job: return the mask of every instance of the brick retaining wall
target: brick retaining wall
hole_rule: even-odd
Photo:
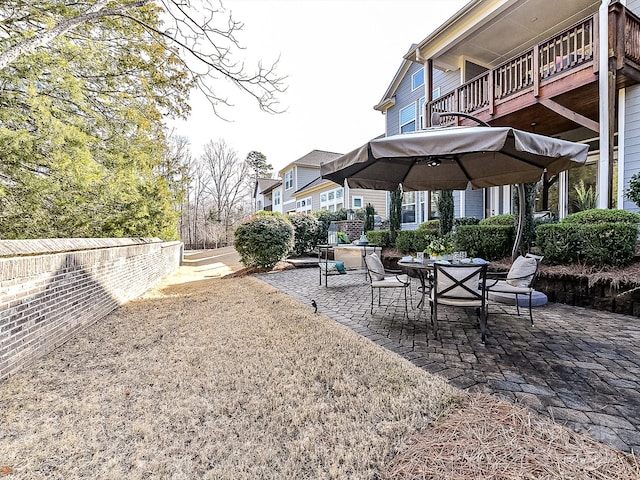
[[[158,239],[119,238],[115,239],[57,239],[35,240],[0,240],[0,380],[37,359],[66,341],[78,331],[103,317],[120,305],[139,296],[159,283],[160,280],[179,266],[182,254],[182,244],[178,242],[163,242]]]

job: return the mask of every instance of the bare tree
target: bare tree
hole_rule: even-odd
[[[203,163],[207,166],[210,179],[206,189],[211,197],[213,207],[210,216],[210,220],[221,222],[224,228],[224,242],[228,243],[232,226],[245,215],[250,182],[250,168],[247,162],[240,159],[236,151],[228,146],[223,140],[211,141],[205,145],[202,157]]]
[[[250,72],[243,63],[234,58],[242,47],[236,36],[244,24],[234,20],[218,0],[89,0],[81,3],[74,0],[47,1],[39,2],[37,6],[25,0],[3,0],[0,4],[0,40],[4,39],[8,47],[0,52],[0,70],[4,69],[21,56],[34,52],[83,24],[103,21],[111,17],[118,17],[140,25],[150,32],[159,46],[175,51],[189,73],[192,83],[204,94],[211,104],[216,115],[220,116],[217,106],[230,106],[230,101],[215,88],[218,80],[226,79],[254,98],[262,110],[273,113],[279,113],[277,95],[285,90],[284,77],[277,74],[276,69],[278,60],[266,67],[261,62]],[[161,29],[155,23],[147,22],[148,15],[153,9],[160,10],[164,22]]]

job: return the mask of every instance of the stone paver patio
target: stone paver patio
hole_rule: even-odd
[[[376,343],[401,355],[424,370],[444,377],[460,389],[489,391],[529,407],[579,432],[585,432],[595,439],[625,451],[640,452],[640,318],[553,303],[534,310],[534,327],[530,325],[526,308],[521,310],[522,316],[517,317],[515,307],[490,304],[486,346],[482,346],[475,316],[469,318],[461,309],[444,309],[439,312],[439,338],[434,340],[428,325],[428,306],[419,320],[416,308],[418,282],[414,278],[413,295],[413,308],[406,317],[403,301],[384,302],[390,305],[374,308],[374,314],[370,313],[370,289],[363,272],[352,271],[345,275],[329,277],[328,287],[320,286],[317,268],[299,268],[292,270],[256,275],[262,280],[308,305],[315,299],[319,311]]]

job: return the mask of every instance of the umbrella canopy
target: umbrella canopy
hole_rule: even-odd
[[[357,149],[321,166],[321,176],[342,185],[345,179],[350,187],[393,191],[401,184],[404,191],[429,190],[464,190],[470,185],[474,188],[482,188],[539,181],[545,170],[552,175],[587,162],[588,145],[571,142],[506,127],[437,127],[417,132],[375,139]]]

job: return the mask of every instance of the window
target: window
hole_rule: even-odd
[[[441,87],[438,87],[432,90],[432,99],[435,100],[441,96]]]
[[[363,197],[352,197],[352,208],[355,209],[359,209],[363,208]]]
[[[416,223],[416,192],[403,192],[402,215],[402,223]]]
[[[289,170],[291,171],[286,172],[285,177],[285,190],[289,190],[289,189],[293,188],[293,170]]]
[[[343,188],[338,188],[327,192],[320,195],[320,209],[322,210],[335,211],[343,208]]]
[[[281,192],[280,190],[276,190],[273,194],[273,205],[275,206],[279,206],[281,203]]]
[[[307,198],[299,200],[296,201],[296,213],[311,213],[312,209],[312,197],[307,197]]]
[[[424,68],[423,68],[413,74],[412,77],[412,90],[415,90],[421,86],[424,85]]]
[[[259,211],[263,209],[263,204],[262,200],[257,200],[256,205],[256,210]]]
[[[402,133],[411,132],[416,130],[416,104],[414,103],[400,110],[400,132]]]

